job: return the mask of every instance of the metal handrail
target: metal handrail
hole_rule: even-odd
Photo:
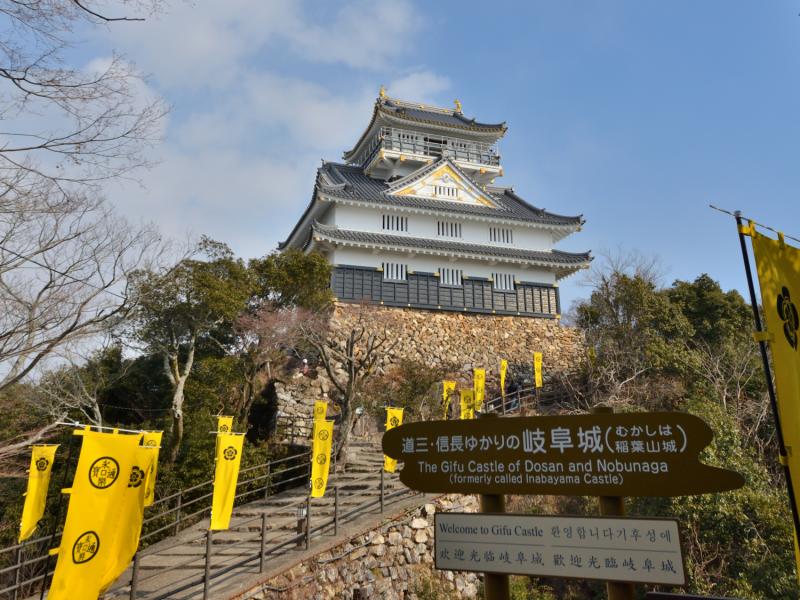
[[[364,473],[346,483],[360,488],[347,493],[337,488],[339,483],[334,472],[332,486],[336,500],[333,504],[333,513],[311,526],[311,510],[314,506],[308,496],[274,507],[269,514],[284,513],[305,504],[308,511],[304,523],[303,532],[284,538],[286,530],[270,531],[267,540],[266,518],[263,514],[238,521],[233,526],[240,528],[262,520],[262,530],[260,534],[245,533],[239,540],[226,545],[226,549],[239,548],[243,551],[232,558],[237,558],[248,552],[255,553],[231,564],[229,559],[214,567],[210,533],[206,532],[178,540],[165,546],[153,545],[151,551],[141,550],[135,559],[130,584],[119,589],[115,594],[132,594],[136,586],[158,575],[159,569],[145,577],[138,576],[139,561],[174,548],[206,539],[206,553],[192,556],[185,565],[203,561],[203,572],[197,577],[191,576],[181,590],[203,583],[206,593],[212,581],[233,569],[258,561],[263,571],[264,564],[263,556],[275,554],[285,548],[304,540],[307,548],[311,539],[331,529],[336,535],[340,521],[374,510],[376,506],[383,512],[386,501],[417,493],[405,488],[387,492],[383,475],[377,483],[372,473]],[[261,468],[268,469],[267,473],[238,482],[237,487],[257,483],[257,487],[239,492],[236,499],[258,492],[268,495],[278,486],[288,485],[287,490],[302,487],[294,482],[306,482],[311,473],[308,450],[248,468],[244,472],[251,472]],[[210,505],[186,514],[185,508],[212,497],[211,492],[183,501],[185,493],[199,490],[213,482],[208,481],[166,496],[153,505],[163,509],[154,515],[149,515],[143,525],[176,514],[168,522],[151,530],[142,532],[141,541],[148,540],[167,530],[184,531],[197,521],[197,517],[210,510]],[[30,592],[36,584],[45,582],[52,573],[37,573],[21,582],[19,574],[23,569],[46,560],[46,554],[22,561],[25,544],[18,544],[5,551],[18,550],[17,563],[2,570],[0,574],[17,573],[15,584],[0,590],[0,594],[13,592],[16,600],[22,591]],[[306,472],[276,482],[274,477],[299,470]],[[293,461],[301,461],[276,472],[272,467]],[[357,503],[354,508],[344,511],[339,506],[352,502]],[[282,527],[293,522],[290,518],[280,520]],[[171,500],[178,504],[170,508],[166,503]],[[180,591],[172,589],[170,595]],[[175,569],[176,564],[165,568]],[[48,536],[38,541],[50,540]],[[361,484],[369,482],[365,489]]]
[[[149,541],[160,533],[169,530],[180,531],[191,525],[196,517],[210,510],[211,506],[205,506],[200,510],[189,513],[182,512],[189,506],[212,497],[214,492],[208,492],[193,498],[182,500],[186,495],[213,484],[213,480],[207,480],[158,499],[146,510],[163,509],[143,519],[143,528],[140,540]],[[0,569],[0,576],[12,575],[13,584],[0,589],[0,594],[15,592],[10,598],[21,598],[20,593],[30,589],[43,581],[43,573],[39,572],[25,579],[19,578],[20,573],[47,560],[51,537],[50,535],[32,539],[0,549],[0,555],[17,552],[17,559],[14,563]],[[257,492],[264,493],[278,485],[290,484],[308,477],[304,474],[287,478],[280,477],[285,473],[290,473],[299,469],[308,469],[309,465],[305,461],[276,471],[274,467],[293,461],[299,461],[311,455],[309,449],[300,452],[246,468],[240,471],[246,473],[261,469],[267,469],[267,474],[238,481],[237,488],[267,479],[266,485],[259,485],[257,488],[238,493],[236,498]],[[33,557],[21,560],[22,555],[27,549],[42,543],[47,545],[43,553]],[[144,526],[169,516],[178,512],[178,519],[172,519],[166,524],[150,529]],[[177,506],[167,507],[167,502],[177,500],[181,502]],[[47,579],[53,573],[48,572]],[[187,543],[183,539],[180,544]],[[55,535],[60,536],[61,530]],[[281,481],[275,481],[279,476]]]
[[[439,157],[446,156],[459,160],[494,166],[500,166],[500,156],[497,144],[491,144],[465,139],[391,127],[382,127],[373,137],[370,143],[351,163],[364,167],[372,160],[377,152],[381,149],[397,150],[414,154]]]
[[[283,549],[322,534],[333,526],[334,532],[339,521],[373,510],[377,506],[381,506],[388,500],[418,493],[405,488],[386,493],[384,485],[374,481],[367,489],[360,489],[344,496],[349,500],[358,500],[357,507],[347,511],[340,511],[338,501],[333,506],[334,514],[300,533],[285,538],[285,531],[271,531],[267,540],[265,531],[246,535],[235,542],[225,545],[226,550],[241,549],[258,545],[257,551],[247,557],[244,552],[233,556],[229,556],[210,570],[208,581],[213,581],[234,569],[259,561],[263,550],[264,555],[274,555]],[[195,576],[188,576],[178,589],[169,589],[168,595],[159,598],[165,598],[203,583],[206,575],[199,573]],[[178,546],[202,540],[208,533],[182,540],[171,546],[155,548],[153,552],[140,552],[140,560],[148,556],[154,556]],[[170,565],[170,569],[196,564],[198,570],[204,569],[203,565],[212,558],[204,554],[194,556],[178,565]],[[304,504],[308,507],[314,507],[310,503],[308,497],[302,497],[292,502],[276,507],[269,513],[284,512]],[[262,514],[237,521],[234,525],[237,529],[264,519]],[[359,484],[375,476],[368,473],[346,483]],[[136,583],[142,583],[161,574],[156,572],[144,577],[139,577]],[[127,586],[115,592],[117,596],[124,593],[131,588]],[[335,489],[339,483],[334,484],[334,494],[338,495]],[[207,594],[209,585],[203,584]],[[288,523],[293,520],[289,516]],[[288,522],[284,519],[283,524]]]

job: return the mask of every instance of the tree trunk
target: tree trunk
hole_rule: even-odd
[[[184,386],[186,378],[185,376],[178,379],[176,387],[173,393],[172,408],[172,415],[173,419],[172,428],[172,444],[169,459],[172,464],[176,461],[182,441],[184,433],[184,418],[183,416]]]
[[[100,427],[103,425],[102,413],[100,409],[99,404],[95,396],[93,400],[92,408],[94,416],[95,424]]]
[[[352,431],[356,418],[356,412],[353,408],[353,403],[355,395],[352,386],[348,385],[347,392],[342,400],[341,407],[341,418],[339,432],[339,444],[336,455],[337,464],[344,468],[347,461],[347,451],[350,444]]]
[[[164,367],[168,378],[173,387],[172,408],[172,447],[170,451],[169,462],[174,463],[178,456],[184,433],[183,409],[185,384],[193,366],[196,336],[191,337],[186,358],[182,370],[179,361],[178,348],[176,347],[173,352],[164,355]]]

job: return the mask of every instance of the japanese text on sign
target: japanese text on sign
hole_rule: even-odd
[[[671,496],[734,489],[744,484],[740,474],[700,463],[698,453],[714,438],[711,429],[700,419],[688,414],[675,412],[525,417],[471,421],[432,421],[406,424],[386,434],[383,441],[384,453],[404,462],[400,480],[413,489],[428,492],[645,496]]]
[[[685,585],[685,574],[677,523],[673,520],[491,514],[437,513],[435,517],[435,562],[438,569],[491,572],[556,577],[578,578],[672,585]]]

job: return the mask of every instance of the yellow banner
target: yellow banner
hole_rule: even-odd
[[[219,433],[217,437],[217,446],[210,527],[211,530],[225,530],[229,528],[236,491],[241,460],[244,436],[239,434]]]
[[[313,425],[313,434],[311,462],[311,497],[316,498],[323,497],[326,490],[329,473],[333,436],[333,421],[319,420],[314,420]]]
[[[770,351],[774,368],[774,376],[781,428],[788,456],[787,460],[792,480],[795,499],[800,500],[800,320],[800,250],[789,245],[780,240],[774,240],[754,231],[752,239]],[[795,538],[797,570],[800,575],[800,556]]]
[[[131,493],[125,497],[126,503],[120,506],[120,517],[124,522],[125,535],[120,538],[116,553],[116,559],[106,573],[101,585],[101,593],[106,590],[127,570],[134,555],[138,549],[144,514],[144,501],[147,491],[146,483],[148,479],[152,479],[152,473],[158,458],[158,449],[150,446],[140,446],[137,450],[137,462],[142,473],[134,469],[128,481]],[[141,481],[142,474],[144,478],[144,485]]]
[[[220,433],[231,433],[233,430],[233,416],[218,416],[218,424],[217,431]]]
[[[387,415],[385,427],[385,430],[388,431],[402,424],[403,416],[403,408],[386,407]],[[384,455],[384,470],[387,472],[394,473],[396,469],[397,460]]]
[[[102,433],[85,430],[74,433],[84,436],[72,486],[62,492],[71,494],[60,547],[54,551],[58,556],[55,573],[48,596],[49,600],[72,600],[95,599],[109,587],[129,565],[138,545],[142,522],[146,479],[154,458],[153,450],[140,445],[142,434],[129,435],[116,433]]]
[[[451,400],[450,398],[456,388],[456,382],[452,381],[445,380],[443,383],[443,418],[447,419],[449,411],[450,402]]]
[[[475,411],[474,406],[475,405],[474,398],[474,390],[470,389],[460,389],[460,403],[461,413],[460,417],[462,420],[467,419],[474,419],[475,415],[474,414]]]
[[[508,365],[508,361],[505,359],[501,359],[500,366],[500,371],[499,375],[500,379],[500,386],[501,396],[505,399],[505,384],[506,376]]]
[[[19,543],[29,538],[34,532],[43,516],[47,497],[54,456],[58,445],[34,445],[32,449],[32,453],[24,504],[23,509],[20,528]]]
[[[323,400],[318,400],[314,402],[313,417],[314,420],[325,420],[327,415],[327,410],[328,402]]]
[[[482,410],[485,394],[485,369],[474,369],[474,409],[479,411]]]
[[[542,375],[542,352],[534,352],[533,356],[534,374],[535,388],[541,388],[543,384]]]
[[[143,446],[151,449],[154,453],[154,458],[153,467],[147,479],[146,484],[144,506],[146,507],[152,505],[154,501],[154,491],[156,482],[158,458],[163,432],[160,431],[144,432],[142,443]]]

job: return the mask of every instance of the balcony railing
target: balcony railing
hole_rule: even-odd
[[[380,150],[390,150],[412,155],[420,155],[437,159],[443,157],[447,157],[455,161],[474,163],[483,165],[500,166],[500,155],[496,144],[489,144],[462,139],[388,127],[382,127],[365,148],[351,163],[365,167]]]

